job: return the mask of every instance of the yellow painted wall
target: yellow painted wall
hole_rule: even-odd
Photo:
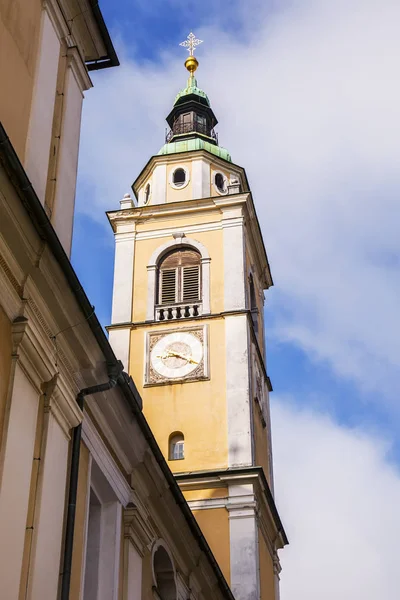
[[[221,213],[213,206],[209,209],[205,210],[193,216],[189,213],[173,214],[162,218],[159,214],[155,219],[149,209],[149,216],[136,224],[136,230],[138,233],[153,232],[164,229],[169,229],[184,226],[197,226],[201,224],[215,223],[221,221]],[[168,238],[159,238],[164,241]],[[157,204],[155,208],[160,208]],[[195,237],[197,233],[192,235]]]
[[[208,509],[192,511],[215,557],[228,584],[230,583],[230,548],[229,525],[229,518],[228,511],[224,508],[218,508],[214,509]]]
[[[186,490],[182,493],[187,501],[196,500],[200,500],[212,498],[228,498],[228,487],[219,487],[217,488],[207,488],[195,490]]]
[[[147,268],[152,253],[160,246],[173,239],[172,237],[166,237],[140,240],[136,241],[135,249],[134,268],[134,278],[133,309],[132,320],[135,322],[141,322],[146,319],[147,297],[147,281],[148,277]],[[224,294],[223,279],[224,266],[223,265],[223,238],[221,229],[213,231],[199,232],[190,236],[205,245],[211,258],[210,267],[211,312],[216,313],[223,311]],[[182,219],[181,224],[183,231],[187,221]]]
[[[167,165],[167,191],[166,202],[174,202],[187,200],[192,199],[192,177],[191,168],[192,166],[191,161],[183,161],[178,163],[174,163],[170,165]],[[188,170],[189,174],[189,183],[181,188],[177,189],[173,188],[170,182],[170,177],[172,176],[172,172],[179,168],[184,168]]]
[[[38,44],[40,27],[41,8],[42,0],[0,0],[0,80],[6,92],[0,95],[0,119],[21,161],[23,161],[28,128]]]
[[[168,457],[168,440],[171,433],[181,431],[185,437],[185,460],[169,461],[169,466],[175,472],[198,470],[209,468],[224,468],[228,466],[227,420],[226,403],[225,342],[224,319],[214,319],[209,321],[210,373],[211,380],[153,386],[143,388],[144,368],[144,352],[145,328],[134,329],[131,334],[131,355],[130,372],[143,398],[143,410],[164,456]],[[175,321],[150,330],[168,330],[186,325]],[[199,323],[205,324],[206,320]]]
[[[261,531],[259,529],[259,550],[260,572],[260,596],[261,600],[275,600],[275,582],[273,566],[273,562],[267,546]]]
[[[70,598],[79,598],[82,574],[83,560],[84,556],[85,538],[86,514],[89,468],[89,450],[82,441],[81,446],[79,469],[75,525],[74,536],[72,564],[71,575],[71,585]]]
[[[10,374],[11,366],[12,342],[11,331],[11,323],[0,305],[0,341],[1,339],[0,348],[0,446],[1,444],[7,398]]]

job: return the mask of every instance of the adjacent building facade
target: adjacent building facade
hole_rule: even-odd
[[[112,324],[108,329],[112,346],[129,370],[143,399],[144,412],[160,447],[182,490],[237,600],[270,600],[279,598],[279,550],[288,542],[274,502],[269,397],[271,383],[267,374],[263,315],[264,293],[272,284],[271,273],[245,170],[233,163],[227,150],[219,146],[214,127],[218,123],[207,96],[198,86],[194,74],[198,64],[192,52],[185,64],[190,73],[187,85],[177,96],[167,121],[171,129],[160,152],[151,158],[132,186],[135,200],[128,195],[121,201],[120,210],[108,213],[116,240]]]
[[[0,102],[0,538],[0,596],[5,600],[141,600],[233,600],[232,592],[144,417],[140,394],[115,355],[69,262],[71,244],[81,109],[84,91],[91,86],[89,70],[119,64],[97,3],[90,0],[13,0],[0,3],[0,73],[4,84]]]

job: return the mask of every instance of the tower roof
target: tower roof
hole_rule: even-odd
[[[186,101],[188,96],[194,95],[199,97],[200,101],[207,104],[207,106],[210,106],[210,102],[208,97],[206,93],[197,86],[197,80],[192,73],[190,75],[186,87],[178,93],[176,97],[174,102],[174,106],[181,103]]]
[[[166,142],[158,154],[173,154],[178,152],[191,151],[195,149],[204,149],[226,160],[231,160],[228,151],[218,145],[218,138],[214,128],[218,122],[211,107],[209,98],[203,90],[198,87],[197,80],[194,74],[199,64],[193,53],[196,46],[201,43],[191,32],[187,40],[181,44],[189,50],[189,56],[185,62],[185,66],[189,72],[189,76],[186,87],[179,92],[175,98],[172,110],[166,118],[170,130],[167,134]]]

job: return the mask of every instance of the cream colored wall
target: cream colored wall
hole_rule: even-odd
[[[208,543],[228,584],[230,583],[230,550],[229,527],[229,516],[228,511],[224,508],[218,508],[214,509],[208,509],[192,511]]]
[[[223,319],[214,319],[209,321],[209,333],[210,380],[168,385],[151,386],[143,388],[144,366],[144,341],[147,328],[134,329],[131,334],[131,355],[130,372],[143,399],[143,410],[164,456],[168,457],[168,440],[171,433],[181,431],[185,437],[185,459],[167,462],[173,472],[202,470],[206,466],[211,469],[228,467],[228,456],[225,361],[225,336]],[[185,327],[185,323],[175,321],[171,324],[162,324],[156,329],[168,331],[172,327]]]
[[[0,349],[0,447],[1,447],[3,428],[6,406],[9,382],[11,366],[12,343],[11,332],[11,324],[7,316],[0,305],[0,338],[1,342]]]
[[[0,0],[0,80],[2,84],[3,92],[0,96],[0,119],[21,161],[24,160],[25,147],[28,129],[38,45],[40,25],[41,8],[42,0]]]
[[[156,249],[167,241],[172,240],[172,236],[168,237],[140,240],[136,240],[134,264],[133,301],[133,309],[132,320],[135,322],[143,322],[146,318],[147,296],[147,265],[152,254]],[[189,235],[203,244],[207,249],[211,258],[210,269],[210,278],[211,312],[216,314],[224,310],[224,298],[223,275],[224,270],[223,259],[223,239],[221,231],[216,230],[195,233]],[[180,226],[184,232],[185,226],[191,223],[193,219],[181,219]],[[168,228],[168,222],[164,220],[164,226]]]
[[[270,554],[262,533],[259,528],[258,536],[259,542],[259,556],[260,578],[260,600],[278,600],[275,596],[275,578],[272,558]]]

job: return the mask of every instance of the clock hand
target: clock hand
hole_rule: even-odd
[[[198,364],[198,362],[193,360],[191,357],[180,353],[174,352],[170,352],[170,354],[179,358],[181,358],[192,364]]]

